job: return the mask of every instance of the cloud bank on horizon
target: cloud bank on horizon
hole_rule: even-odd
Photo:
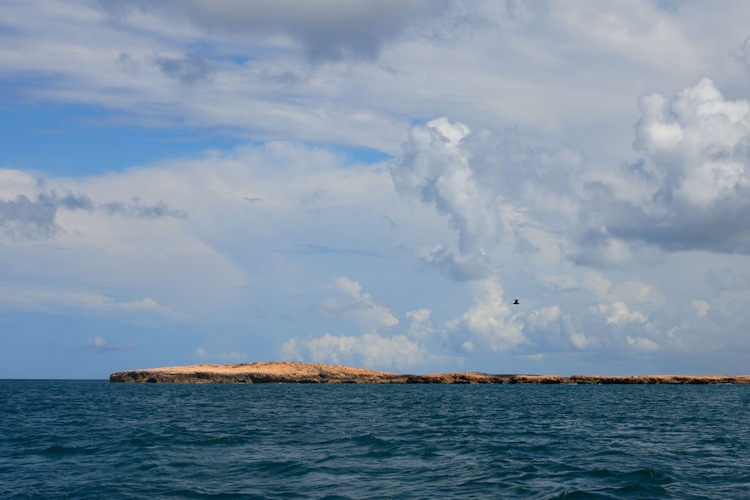
[[[286,359],[345,364],[385,370],[627,374],[660,373],[748,373],[750,317],[750,55],[750,4],[739,0],[715,5],[698,1],[570,2],[368,1],[362,0],[272,1],[9,0],[0,23],[0,219],[0,377],[103,377],[116,370],[180,364]]]

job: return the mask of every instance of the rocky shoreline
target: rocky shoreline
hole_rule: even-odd
[[[634,384],[750,384],[750,375],[736,376],[713,375],[709,376],[666,375],[618,376],[574,375],[568,377],[553,375],[493,374],[476,372],[440,373],[420,375],[395,373],[315,363],[289,362],[257,362],[251,363],[220,365],[209,364],[122,371],[111,374],[108,380],[117,383],[305,383],[406,384]]]

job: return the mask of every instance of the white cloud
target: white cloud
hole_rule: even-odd
[[[453,331],[464,332],[470,336],[470,345],[478,344],[497,352],[507,351],[527,341],[523,331],[523,325],[512,312],[509,304],[503,298],[503,289],[497,281],[490,278],[477,283],[475,303],[459,318],[447,323],[447,328]]]
[[[635,350],[648,353],[657,351],[659,348],[658,344],[652,340],[644,337],[635,337],[627,336],[626,339],[628,345]]]
[[[113,313],[144,314],[155,315],[173,320],[185,320],[187,316],[171,309],[150,298],[129,301],[119,300],[109,296],[95,293],[66,290],[57,290],[19,286],[14,287],[4,287],[3,293],[4,299],[0,300],[0,307],[8,307],[16,310],[37,311],[65,311],[78,310],[78,313],[88,311],[99,313]]]
[[[425,341],[433,334],[435,330],[430,319],[432,311],[424,308],[407,312],[406,316],[409,321],[407,332],[408,337],[418,341]]]
[[[577,289],[578,285],[576,280],[573,276],[567,275],[551,275],[549,276],[543,276],[542,279],[546,286],[547,286],[554,290],[565,291]]]
[[[590,271],[585,273],[585,287],[596,295],[598,299],[613,302],[623,301],[656,306],[660,305],[664,302],[664,298],[661,292],[652,285],[636,279],[631,278],[617,285],[614,284],[602,274],[594,271]]]
[[[298,286],[291,283],[298,279],[295,253],[318,243],[319,247],[377,256],[373,243],[399,230],[382,224],[384,217],[397,211],[399,199],[393,191],[387,170],[345,163],[345,156],[326,149],[271,142],[260,147],[242,147],[224,154],[212,153],[190,160],[175,160],[107,175],[75,178],[48,178],[39,183],[32,177],[0,169],[0,174],[27,196],[30,205],[49,206],[48,232],[43,239],[16,240],[0,237],[0,269],[17,277],[47,284],[48,288],[65,288],[64,283],[96,283],[97,289],[76,286],[82,293],[96,294],[104,287],[114,296],[141,296],[195,317],[242,307],[243,287],[264,282],[268,288]],[[379,325],[393,322],[392,315],[361,297],[341,299],[360,303],[359,319]],[[9,203],[16,203],[14,194],[4,191]],[[88,201],[85,208],[74,208],[81,200]],[[27,263],[21,267],[11,263],[20,259]],[[341,234],[339,227],[349,227],[353,230]],[[0,235],[2,231],[2,210],[0,206]],[[357,207],[352,212],[340,207]],[[55,261],[55,267],[44,264]]]
[[[638,311],[631,311],[625,303],[621,301],[617,301],[607,305],[603,304],[599,306],[599,311],[604,315],[606,315],[606,322],[609,324],[613,324],[619,326],[634,322],[645,323],[648,318],[642,313]]]
[[[426,349],[404,335],[382,336],[376,333],[366,333],[359,336],[335,336],[327,333],[319,337],[300,339],[295,337],[282,344],[280,351],[282,358],[336,364],[349,364],[362,367],[384,369],[397,368],[401,369],[428,361],[434,361],[437,357],[429,353]]]
[[[224,334],[232,346],[253,342],[255,356],[272,356],[283,342],[288,353],[331,360],[424,366],[465,353],[468,369],[494,369],[500,360],[578,363],[593,348],[602,365],[644,358],[635,350],[651,350],[650,367],[683,364],[678,355],[718,358],[747,349],[750,234],[750,96],[747,89],[749,3],[731,0],[718,8],[706,2],[527,2],[331,1],[313,5],[264,1],[250,6],[238,1],[107,2],[31,0],[4,4],[0,56],[7,127],[0,173],[0,322],[34,351],[52,314],[120,324],[146,319],[154,353],[172,348],[175,317],[189,336],[204,328]],[[192,339],[198,357],[210,355],[212,343]],[[368,164],[368,156],[394,155],[394,163]],[[522,302],[510,308],[506,293]],[[12,351],[0,365],[16,362]],[[220,346],[215,356],[232,355]]]
[[[347,316],[352,317],[356,320],[360,327],[367,331],[372,331],[398,324],[396,317],[385,307],[376,303],[370,295],[362,292],[362,288],[360,284],[345,277],[340,277],[334,280],[334,286],[342,295],[341,297],[325,299],[320,306],[320,311],[325,314],[335,316]]]
[[[750,136],[750,102],[743,100],[729,101],[724,99],[712,80],[704,77],[695,85],[680,92],[668,104],[662,95],[657,94],[641,98],[642,117],[638,125],[635,147],[647,153],[654,162],[654,173],[663,179],[660,186],[675,196],[677,202],[683,202],[699,210],[705,210],[720,200],[735,196],[736,192],[748,189],[748,174],[743,167],[747,160],[747,152],[735,148]]]
[[[692,303],[695,312],[698,317],[705,317],[710,309],[709,303],[704,300],[693,300]]]
[[[598,338],[591,336],[587,336],[580,332],[572,332],[570,339],[577,349],[587,349],[598,348],[601,344]]]
[[[132,348],[135,344],[128,344],[112,341],[100,336],[96,336],[87,339],[83,347],[84,349],[91,350],[98,352],[119,351]]]
[[[489,243],[493,232],[500,222],[492,198],[485,194],[475,182],[468,155],[462,146],[462,141],[471,131],[463,124],[450,122],[447,118],[441,117],[411,129],[402,159],[393,163],[392,176],[396,188],[407,197],[415,197],[424,203],[433,206],[438,212],[447,216],[452,226],[458,233],[458,243],[450,246],[441,244],[421,251],[423,260],[449,277],[460,280],[484,278],[489,270],[489,261],[483,246]]]
[[[406,317],[410,321],[405,334],[383,335],[376,330],[392,327],[399,323],[398,319],[386,308],[376,303],[370,295],[363,292],[360,284],[345,277],[334,279],[334,286],[341,293],[342,297],[326,299],[318,309],[322,314],[337,317],[353,317],[365,332],[357,336],[324,334],[318,337],[292,338],[282,344],[279,351],[282,358],[339,364],[350,364],[372,368],[388,369],[393,367],[403,368],[430,361],[437,361],[439,357],[431,353],[426,343],[433,330],[430,320],[431,310],[423,309],[407,312]]]
[[[641,117],[636,126],[635,148],[644,154],[644,158],[627,166],[623,173],[623,185],[632,192],[641,193],[638,197],[624,196],[623,189],[606,180],[603,184],[590,186],[589,209],[597,214],[589,222],[601,226],[588,234],[599,234],[598,238],[580,241],[591,255],[619,245],[623,252],[634,251],[639,244],[653,245],[667,251],[693,250],[702,249],[727,253],[750,253],[750,233],[746,230],[750,208],[750,171],[746,166],[750,160],[750,152],[746,146],[750,136],[750,102],[746,99],[729,100],[724,98],[711,79],[703,78],[695,85],[685,88],[669,100],[660,94],[645,95],[639,102]],[[584,257],[581,261],[593,261],[593,257]],[[619,259],[622,264],[630,259]]]

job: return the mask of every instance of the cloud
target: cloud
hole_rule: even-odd
[[[0,225],[0,271],[13,283],[35,283],[32,290],[82,293],[117,302],[135,302],[147,298],[178,313],[189,311],[191,321],[246,312],[247,303],[261,303],[272,295],[282,304],[284,293],[302,293],[310,305],[323,302],[326,296],[307,297],[305,281],[342,274],[341,263],[380,254],[392,259],[396,252],[382,243],[396,231],[382,224],[384,214],[398,213],[400,200],[393,190],[389,174],[382,166],[348,163],[346,155],[327,148],[289,143],[267,143],[240,147],[224,153],[208,152],[192,159],[180,158],[143,167],[87,177],[47,177],[41,184],[31,175],[0,168],[0,200],[24,196],[30,203],[49,208],[48,233],[32,233],[33,241],[10,241]],[[329,315],[343,315],[371,328],[394,324],[394,315],[363,292],[353,295],[335,285],[329,306],[339,301]],[[365,280],[380,272],[378,265],[356,266]],[[262,192],[264,202],[248,203],[245,198],[255,198]],[[37,299],[51,306],[50,297]]]
[[[60,290],[15,286],[17,287],[0,287],[5,298],[0,301],[0,307],[5,306],[18,310],[37,311],[64,311],[71,312],[75,310],[105,313],[118,313],[155,315],[175,320],[184,319],[184,315],[165,306],[150,298],[129,301],[117,299],[103,294],[68,290]]]
[[[748,36],[743,43],[736,47],[731,51],[731,55],[745,66],[746,70],[750,70],[750,36]]]
[[[594,349],[600,347],[601,343],[598,338],[591,336],[587,336],[581,332],[573,332],[570,337],[571,341],[575,347],[582,350],[589,349]]]
[[[636,311],[630,311],[629,307],[623,301],[617,301],[610,304],[601,304],[599,307],[599,312],[607,316],[606,319],[607,324],[613,324],[619,326],[634,322],[645,323],[648,319],[642,312]]]
[[[703,77],[695,86],[685,88],[668,102],[660,93],[642,97],[639,102],[642,116],[637,125],[635,149],[646,153],[648,162],[644,167],[644,176],[650,176],[659,188],[656,194],[666,202],[673,202],[702,211],[724,200],[731,202],[739,195],[747,196],[748,174],[744,168],[750,152],[745,143],[750,135],[750,102],[743,100],[729,101],[724,99],[712,80]]]
[[[327,333],[319,337],[300,339],[295,337],[282,344],[280,354],[283,359],[298,360],[307,360],[315,362],[338,364],[348,364],[370,368],[388,369],[393,367],[402,368],[438,359],[422,346],[403,335],[382,336],[377,333],[366,333],[359,336],[337,336]]]
[[[112,341],[100,336],[97,336],[88,338],[83,346],[84,349],[99,352],[119,351],[129,349],[134,347],[134,343],[126,344]]]
[[[187,85],[193,85],[199,82],[205,81],[209,81],[214,71],[202,58],[195,54],[189,54],[182,58],[172,58],[158,55],[154,56],[154,63],[162,73]]]
[[[0,227],[5,235],[13,239],[29,239],[48,238],[54,235],[57,230],[55,222],[56,208],[55,204],[44,198],[33,201],[24,195],[17,195],[14,200],[4,201],[0,200]]]
[[[462,280],[482,279],[490,272],[490,261],[483,247],[489,243],[500,221],[491,196],[486,193],[476,184],[468,153],[461,142],[471,133],[468,127],[460,123],[454,123],[443,117],[412,128],[401,159],[393,163],[391,173],[395,186],[402,195],[414,198],[433,207],[441,214],[445,215],[458,234],[458,244],[449,246],[441,244],[419,250],[423,261],[451,279]]]
[[[54,190],[50,192],[40,192],[38,196],[39,200],[60,209],[71,210],[81,210],[90,212],[97,211],[112,215],[150,219],[169,217],[183,219],[187,218],[187,213],[183,210],[170,208],[162,199],[149,205],[142,202],[139,198],[135,197],[128,203],[117,201],[109,201],[101,203],[95,203],[88,195],[75,195],[68,190],[62,197]],[[44,188],[44,182],[39,185]]]
[[[379,255],[377,252],[370,250],[365,250],[349,248],[335,248],[324,245],[304,244],[299,251],[300,253],[312,255],[339,255],[346,256],[346,255],[375,257]]]
[[[441,117],[411,128],[401,156],[390,165],[393,182],[400,195],[407,201],[417,200],[447,220],[449,228],[455,232],[455,243],[447,239],[414,248],[424,267],[436,270],[449,279],[459,281],[483,280],[498,270],[504,270],[512,259],[519,256],[542,265],[557,265],[564,256],[563,250],[570,247],[570,241],[564,232],[575,226],[580,217],[580,196],[574,179],[584,166],[579,153],[568,148],[524,136],[515,127],[499,132],[486,128],[473,132],[467,125]]]
[[[246,361],[248,358],[246,353],[234,351],[228,352],[210,352],[202,347],[198,347],[193,353],[192,358],[203,362],[207,361],[211,361],[227,363],[236,363]]]
[[[334,286],[341,296],[324,300],[319,307],[320,312],[329,316],[345,316],[354,318],[361,328],[367,331],[372,331],[398,324],[398,321],[387,308],[376,303],[370,295],[362,292],[362,288],[360,284],[345,277],[341,277],[334,280]]]
[[[627,279],[621,283],[616,285],[600,273],[593,271],[585,272],[584,286],[589,290],[595,294],[598,299],[613,302],[623,301],[656,306],[663,304],[664,298],[661,292],[652,285],[634,278]]]
[[[404,368],[422,363],[439,361],[443,358],[432,353],[428,344],[435,330],[430,320],[431,310],[421,309],[407,312],[406,316],[409,321],[404,333],[388,335],[381,334],[378,330],[393,327],[399,323],[398,319],[386,308],[376,303],[370,295],[363,292],[360,284],[345,277],[334,279],[334,286],[342,296],[325,300],[319,309],[319,313],[329,316],[354,318],[364,333],[357,335],[334,335],[326,333],[318,337],[292,338],[282,344],[279,352],[283,359],[302,360],[339,364],[350,364],[372,368],[388,369],[393,367]]]
[[[501,352],[509,350],[528,341],[523,331],[523,323],[512,313],[510,305],[504,299],[502,286],[495,280],[489,278],[475,284],[477,298],[474,304],[459,318],[446,323],[447,328],[452,331],[469,335],[469,345],[473,346],[478,345],[488,348],[492,351]]]
[[[649,321],[649,316],[645,312],[633,309],[635,306],[654,309],[664,304],[664,297],[657,289],[646,283],[634,279],[630,279],[618,285],[614,284],[601,274],[596,272],[588,272],[585,276],[585,288],[593,293],[600,302],[595,310],[605,319],[606,324],[622,328],[632,324],[641,325],[647,330],[653,330],[654,326]]]
[[[650,339],[643,337],[635,337],[627,336],[626,341],[629,346],[635,350],[647,353],[656,352],[659,348],[659,344]]]
[[[740,272],[734,269],[726,268],[721,269],[708,269],[705,274],[706,281],[718,291],[734,291],[741,292],[750,290],[750,273]]]
[[[435,329],[430,318],[432,311],[425,308],[407,312],[406,316],[409,321],[406,333],[408,337],[416,341],[423,342],[429,339],[429,338],[435,331]]]
[[[627,165],[618,182],[590,183],[583,207],[588,216],[588,229],[578,238],[582,248],[577,262],[597,265],[595,254],[608,251],[607,261],[621,264],[629,261],[639,245],[652,245],[664,251],[705,250],[722,253],[750,253],[750,118],[750,100],[726,100],[709,78],[703,78],[696,85],[687,87],[669,100],[660,94],[645,95],[639,101],[641,117],[636,126],[635,148],[645,155],[641,160]]]
[[[150,219],[169,217],[185,219],[188,215],[184,210],[172,209],[161,200],[151,205],[146,205],[136,198],[129,204],[118,202],[107,202],[97,205],[88,195],[75,195],[68,190],[62,196],[55,191],[48,192],[44,190],[45,182],[38,182],[35,201],[25,194],[16,195],[12,200],[0,200],[0,229],[7,238],[25,240],[53,238],[60,230],[56,220],[59,210],[94,212],[98,211],[111,215],[118,215]]]
[[[705,317],[708,313],[710,309],[709,303],[704,300],[692,300],[692,304],[698,317]]]
[[[186,211],[181,209],[172,209],[162,200],[150,205],[144,205],[138,198],[134,198],[131,203],[126,204],[118,201],[101,203],[98,208],[109,215],[118,215],[148,219],[156,219],[164,217],[168,217],[180,219],[184,219],[188,216]]]
[[[433,1],[421,0],[382,0],[376,4],[363,0],[325,0],[312,3],[289,0],[261,0],[248,4],[239,0],[210,0],[168,1],[156,3],[134,0],[127,2],[108,2],[103,4],[111,13],[121,19],[128,14],[123,4],[157,12],[162,17],[187,19],[197,26],[210,32],[236,36],[283,35],[300,44],[307,55],[314,60],[335,60],[343,58],[355,58],[372,59],[376,58],[384,44],[402,34],[412,22],[441,13],[450,3],[444,0]]]
[[[729,1],[719,9],[696,1],[670,10],[651,0],[617,3],[324,0],[320,2],[207,0],[27,1],[4,4],[1,66],[7,130],[2,166],[47,171],[42,184],[31,171],[0,170],[0,271],[4,311],[46,311],[19,315],[38,325],[52,313],[119,318],[148,318],[170,328],[169,312],[190,312],[190,326],[252,340],[262,357],[296,334],[298,355],[363,362],[375,351],[395,360],[400,347],[417,359],[465,354],[473,370],[544,357],[549,370],[599,358],[603,367],[656,344],[662,360],[678,359],[670,349],[691,349],[694,355],[747,344],[748,291],[748,28],[749,3]],[[74,177],[58,177],[56,165],[76,165],[76,154],[87,157]],[[172,341],[166,329],[148,339],[163,348]],[[393,165],[360,159],[396,155]],[[522,306],[509,307],[506,293],[521,297]],[[64,157],[45,162],[64,141]],[[232,350],[203,345],[204,355]],[[327,288],[333,276],[349,276]],[[246,138],[247,146],[226,147]],[[123,165],[130,158],[147,165]],[[602,279],[586,276],[593,267]]]
[[[68,191],[61,197],[54,191],[50,193],[40,193],[39,196],[40,200],[44,200],[60,208],[71,210],[92,210],[94,207],[92,200],[86,195],[80,195],[76,196],[72,192]]]
[[[559,305],[548,305],[546,306],[517,312],[515,316],[522,325],[522,330],[528,341],[527,350],[546,350],[565,349],[568,336],[576,334],[570,315],[564,313]]]

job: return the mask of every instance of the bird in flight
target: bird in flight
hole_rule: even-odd
[[[511,304],[516,305],[520,304],[519,299],[515,299],[513,303]]]

